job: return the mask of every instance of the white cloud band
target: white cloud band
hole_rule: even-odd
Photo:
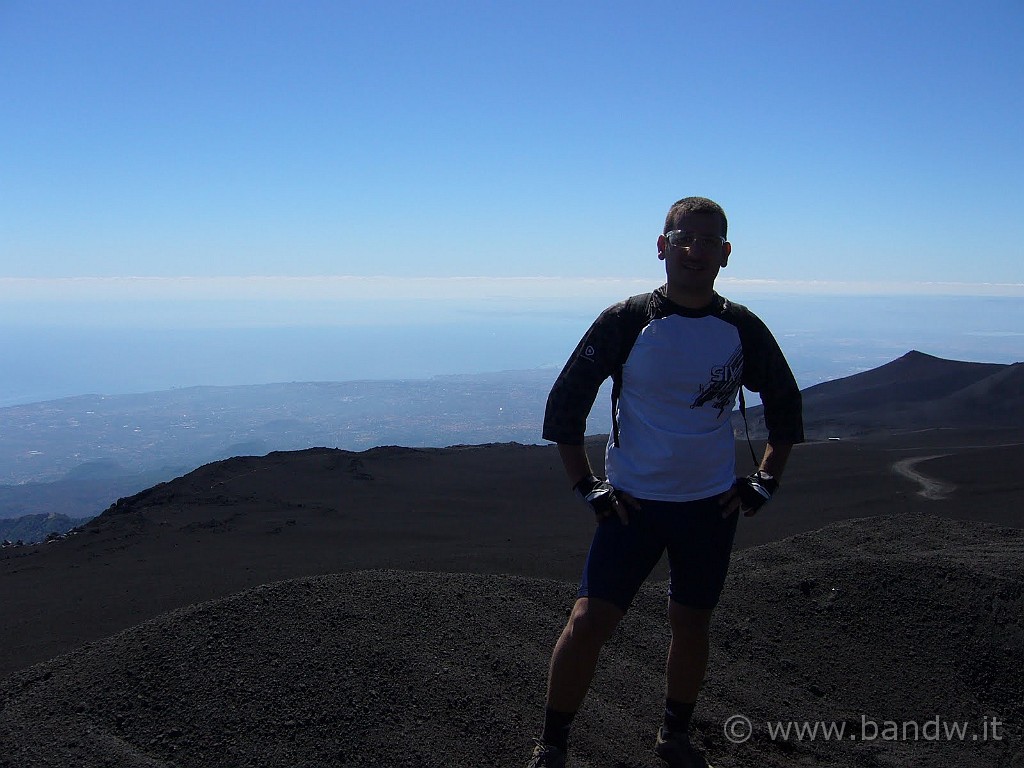
[[[0,277],[0,302],[121,301],[282,301],[413,300],[552,299],[619,298],[650,289],[655,281],[645,278],[479,277],[305,276],[130,277],[72,277],[50,278]],[[1024,297],[1024,283],[896,282],[841,282],[837,281],[744,279],[721,277],[717,284],[724,294],[881,295],[942,295]]]

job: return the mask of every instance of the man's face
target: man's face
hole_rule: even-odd
[[[683,215],[675,221],[675,229],[697,236],[691,247],[672,246],[664,234],[658,237],[659,258],[665,261],[667,280],[670,287],[685,293],[701,293],[711,291],[720,269],[726,266],[732,248],[728,242],[722,243],[719,239],[721,234],[719,217],[713,214],[696,213]]]

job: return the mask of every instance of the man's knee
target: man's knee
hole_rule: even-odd
[[[686,606],[670,600],[669,615],[671,629],[674,637],[699,639],[708,637],[713,608],[697,608]]]
[[[571,639],[590,644],[603,644],[611,635],[624,613],[619,607],[610,602],[596,598],[581,597],[577,600],[573,608],[565,630]]]

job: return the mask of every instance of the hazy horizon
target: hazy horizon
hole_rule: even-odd
[[[572,300],[537,299],[517,304],[487,297],[460,302],[421,300],[380,307],[372,301],[323,304],[319,316],[330,317],[333,306],[335,325],[299,323],[317,315],[306,302],[267,307],[249,302],[240,306],[252,315],[278,319],[291,313],[297,324],[238,327],[188,327],[189,318],[203,311],[175,301],[143,304],[153,322],[148,328],[138,306],[131,308],[136,321],[107,328],[111,308],[104,304],[82,304],[84,312],[106,307],[108,321],[54,322],[54,313],[22,318],[23,324],[0,340],[0,352],[6,364],[0,379],[0,407],[84,394],[124,394],[203,385],[217,386],[312,381],[427,378],[431,376],[560,367],[598,312],[612,302],[611,293]],[[729,292],[731,298],[752,308],[774,331],[802,387],[879,366],[913,349],[940,357],[980,362],[1011,363],[1024,359],[1024,299],[1015,297],[943,296],[827,296]],[[71,304],[61,308],[71,316]]]

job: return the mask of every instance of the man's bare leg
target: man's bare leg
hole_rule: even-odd
[[[704,680],[709,654],[709,627],[713,609],[700,609],[687,607],[670,600],[669,613],[672,636],[668,654],[666,674],[666,697],[679,702],[692,703],[696,701]]]
[[[692,744],[689,736],[690,724],[696,700],[703,683],[709,654],[709,627],[712,610],[689,608],[670,600],[669,615],[672,633],[666,668],[666,701],[664,723],[656,739],[655,752],[670,765],[708,766],[706,759]]]
[[[625,613],[612,603],[602,599],[582,597],[577,600],[553,651],[549,669],[547,700],[544,727],[527,768],[564,768],[571,724],[587,693],[597,665],[601,649]]]
[[[550,709],[566,713],[574,713],[579,709],[591,683],[597,664],[601,649],[625,613],[612,603],[598,598],[581,597],[577,600],[569,619],[557,642],[551,658],[548,682],[547,705]]]

